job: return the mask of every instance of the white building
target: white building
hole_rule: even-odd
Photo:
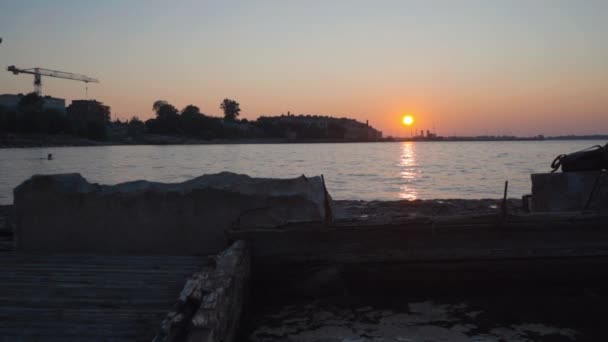
[[[64,114],[66,113],[65,99],[51,97],[49,96],[44,96],[43,109],[48,109],[55,110]],[[24,95],[22,94],[2,94],[0,97],[0,106],[11,110],[15,110],[18,106],[21,99]]]
[[[20,100],[23,95],[3,94],[1,95],[0,96],[0,106],[1,106],[7,109],[16,109]]]

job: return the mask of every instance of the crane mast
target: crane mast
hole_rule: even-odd
[[[100,83],[97,79],[83,75],[60,71],[41,68],[32,68],[24,69],[18,68],[13,65],[8,67],[7,66],[7,71],[11,72],[16,75],[21,74],[30,74],[34,75],[34,91],[41,96],[42,76],[58,78],[80,81],[85,83],[87,92],[88,92],[88,83]]]

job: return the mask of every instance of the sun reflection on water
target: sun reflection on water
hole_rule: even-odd
[[[399,197],[402,199],[413,200],[417,199],[419,195],[417,190],[414,188],[412,183],[418,178],[415,147],[413,142],[403,142],[401,145],[401,155],[399,164],[400,168],[400,175],[401,181]]]

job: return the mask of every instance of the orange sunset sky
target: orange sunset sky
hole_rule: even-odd
[[[142,120],[152,117],[152,102],[165,99],[179,108],[193,103],[208,115],[220,115],[219,103],[226,97],[240,101],[243,118],[254,119],[261,115],[276,115],[287,112],[351,117],[363,121],[367,120],[386,135],[405,136],[411,133],[400,121],[405,113],[415,116],[415,129],[435,129],[441,135],[511,134],[515,135],[608,134],[608,1],[197,1],[4,1],[0,1],[0,66],[41,67],[85,74],[100,79],[101,83],[88,87],[90,96],[111,106],[113,117],[125,119],[137,114]],[[84,98],[84,85],[76,81],[43,78],[43,94],[70,99]],[[4,70],[0,72],[0,93],[30,92],[33,88],[31,75],[15,76]]]

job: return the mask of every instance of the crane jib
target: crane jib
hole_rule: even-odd
[[[60,71],[41,68],[32,68],[24,69],[18,68],[13,65],[8,67],[7,66],[7,71],[11,72],[16,75],[20,73],[27,74],[31,74],[35,76],[34,84],[36,93],[40,93],[41,80],[41,76],[52,77],[73,80],[77,81],[81,81],[85,83],[100,83],[97,79],[83,75],[72,73]]]

